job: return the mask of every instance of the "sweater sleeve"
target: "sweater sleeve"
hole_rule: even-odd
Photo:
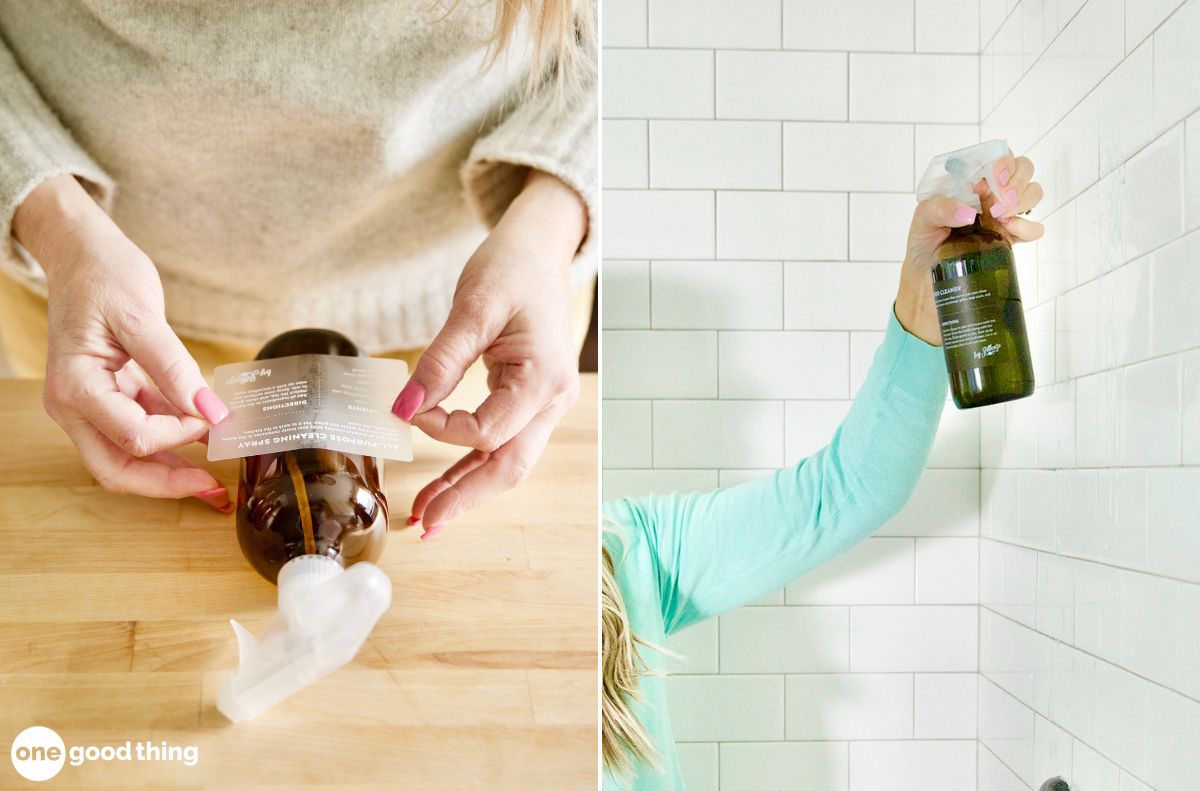
[[[12,219],[17,208],[34,188],[47,178],[66,173],[73,174],[107,211],[110,207],[114,187],[112,180],[75,141],[23,71],[7,45],[0,38],[0,241],[0,256],[26,267],[17,250],[11,232]]]
[[[576,255],[572,271],[574,285],[580,285],[596,273],[596,233],[598,229],[598,138],[597,75],[594,67],[585,70],[576,84],[559,88],[549,82],[515,106],[492,130],[476,141],[462,169],[462,175],[469,202],[488,228],[494,226],[521,189],[529,168],[541,170],[557,177],[577,192],[585,202],[588,214],[588,234]],[[584,54],[585,63],[595,61],[594,47]]]
[[[867,378],[844,420],[827,446],[794,466],[737,486],[704,493],[678,494],[623,500],[606,507],[607,516],[645,540],[655,567],[665,629],[668,634],[759,597],[790,582],[855,545],[883,525],[907,502],[926,464],[946,398],[947,386],[942,351],[905,332],[893,314]]]

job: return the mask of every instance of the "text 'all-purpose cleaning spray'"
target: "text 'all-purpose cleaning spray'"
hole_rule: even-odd
[[[371,456],[317,448],[301,448],[242,458],[237,507],[237,534],[243,554],[260,574],[278,585],[278,614],[257,638],[236,621],[232,621],[239,648],[239,665],[219,693],[218,709],[233,722],[247,721],[352,660],[392,601],[392,585],[387,575],[374,564],[383,552],[388,526],[387,503],[383,493],[382,460]],[[339,332],[305,328],[281,334],[264,345],[256,361],[300,355],[362,356],[357,346]]]
[[[954,198],[974,207],[977,213],[974,224],[951,229],[948,239],[935,251],[932,278],[944,352],[953,400],[961,410],[1028,397],[1034,393],[1035,383],[1024,316],[1012,249],[1001,224],[981,209],[979,195],[973,190],[980,179],[986,179],[994,196],[1003,194],[993,178],[994,163],[1010,153],[1004,140],[992,140],[934,157],[918,185],[917,201],[940,196]]]

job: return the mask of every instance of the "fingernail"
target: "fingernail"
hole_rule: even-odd
[[[1006,191],[1004,196],[1006,201],[1011,206],[1015,206],[1019,196],[1015,189],[1011,189]]]
[[[420,540],[424,541],[433,537],[439,533],[446,527],[446,523],[439,523],[427,528],[421,536]]]
[[[201,500],[209,505],[222,514],[227,514],[232,512],[234,505],[230,500],[227,489],[223,487],[218,487],[211,490],[198,493],[193,497]]]
[[[204,387],[195,394],[193,401],[195,406],[205,420],[213,425],[219,424],[229,413],[228,408],[212,389]]]
[[[420,520],[413,516],[409,516],[407,520],[407,525],[410,526],[414,525],[420,522]]]
[[[392,413],[404,421],[410,421],[425,400],[425,391],[420,383],[410,380],[399,393],[392,407]]]
[[[1001,186],[1007,186],[1010,179],[1010,174],[1007,169],[1003,169],[999,175],[999,182]]]
[[[999,203],[995,203],[990,209],[990,213],[992,217],[997,218],[1001,217],[1005,212],[1004,206]]]
[[[977,212],[972,208],[968,206],[964,206],[956,209],[953,215],[953,219],[957,224],[962,225],[973,222]]]
[[[1009,224],[1013,218],[1008,216],[1005,216],[997,218],[1000,223],[1005,226]]]

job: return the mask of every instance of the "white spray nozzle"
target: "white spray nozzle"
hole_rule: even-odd
[[[238,641],[239,665],[219,693],[217,708],[233,722],[247,721],[352,660],[391,602],[392,586],[386,574],[374,565],[362,561],[345,571],[335,559],[319,555],[302,555],[287,562],[280,571],[278,579],[279,611],[259,639],[235,621],[231,621]]]
[[[936,156],[930,163],[919,183],[917,193],[918,202],[939,196],[956,198],[980,211],[979,197],[974,191],[974,187],[982,177],[986,179],[994,195],[1000,196],[1002,188],[995,179],[993,164],[1010,153],[1007,141],[995,139]]]

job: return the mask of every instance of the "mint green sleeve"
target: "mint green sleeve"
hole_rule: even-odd
[[[865,381],[846,417],[827,446],[794,466],[733,487],[702,493],[659,495],[607,503],[605,515],[646,542],[654,567],[666,634],[751,601],[790,582],[850,548],[878,529],[907,503],[927,461],[948,390],[942,351],[903,330],[893,314]]]

